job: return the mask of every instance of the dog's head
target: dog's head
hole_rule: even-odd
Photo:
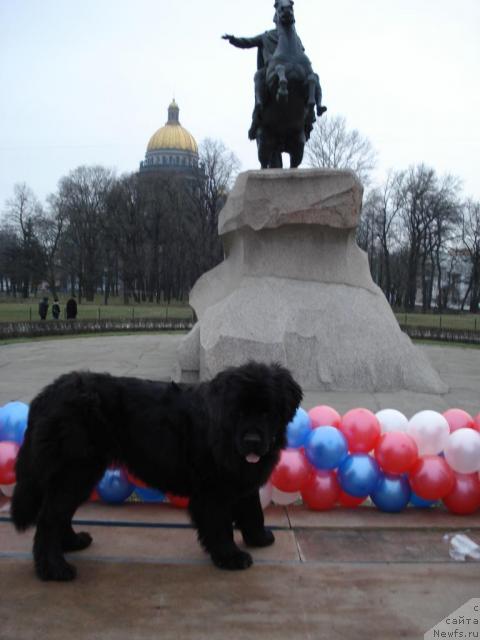
[[[271,466],[277,461],[280,450],[286,446],[286,426],[293,418],[302,398],[302,391],[288,370],[277,364],[268,365],[255,362],[250,362],[242,366],[229,368],[216,376],[210,384],[215,406],[215,429],[221,432],[222,445],[217,455],[223,455],[228,467],[235,461],[235,466],[241,462],[250,465],[265,463]]]

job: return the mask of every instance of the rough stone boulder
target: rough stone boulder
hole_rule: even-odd
[[[227,366],[240,364],[250,359],[279,362],[287,366],[305,389],[379,391],[406,389],[428,393],[443,393],[448,390],[427,359],[402,332],[382,292],[372,281],[366,255],[356,244],[355,238],[362,202],[362,186],[352,172],[313,169],[251,171],[240,174],[219,219],[219,231],[224,243],[226,260],[197,280],[189,300],[199,319],[179,348],[177,379],[188,381],[208,379]]]

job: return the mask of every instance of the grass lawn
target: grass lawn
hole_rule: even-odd
[[[186,319],[192,317],[192,309],[188,304],[184,303],[173,302],[169,305],[152,303],[133,303],[125,306],[121,298],[111,298],[108,305],[104,305],[102,296],[97,296],[94,302],[83,302],[78,305],[78,319],[153,318],[173,318]],[[404,313],[395,313],[398,322],[403,325],[441,327],[455,329],[470,329],[480,331],[480,315],[467,313],[461,314],[440,314]],[[0,322],[38,320],[38,304],[41,298],[15,301],[5,298],[0,298]],[[67,297],[60,297],[61,315],[63,319]],[[48,316],[51,320],[51,305]],[[50,306],[53,300],[50,295],[49,300]]]
[[[78,312],[77,319],[110,319],[133,318],[175,318],[186,319],[192,317],[192,309],[188,304],[182,303],[163,304],[147,303],[124,305],[121,300],[112,298],[108,305],[101,304],[102,300],[98,298],[95,302],[83,302],[78,305]],[[21,301],[13,301],[0,298],[0,322],[33,321],[39,320],[38,305],[40,298]],[[60,297],[61,318],[64,318],[65,308],[67,297]],[[49,295],[49,302],[50,306],[47,318],[52,320],[51,311],[51,305],[54,299]]]

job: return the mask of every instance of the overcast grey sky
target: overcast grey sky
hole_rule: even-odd
[[[253,103],[253,76],[256,66],[256,51],[235,49],[219,37],[226,32],[241,36],[251,36],[273,27],[273,0],[176,0],[0,0],[0,211],[16,183],[25,181],[41,200],[56,189],[59,178],[81,164],[100,164],[116,168],[119,173],[136,170],[152,134],[166,122],[168,104],[174,95],[180,107],[180,121],[199,142],[206,137],[219,138],[238,155],[244,170],[258,167],[255,144],[246,139]],[[465,194],[480,199],[480,87],[480,0],[295,0],[297,30],[321,82],[328,113],[345,115],[349,128],[357,128],[378,149],[380,164],[378,180],[389,167],[400,169],[424,161],[442,174],[449,171],[463,179]]]

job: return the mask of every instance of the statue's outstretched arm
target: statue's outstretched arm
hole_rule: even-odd
[[[262,37],[261,35],[250,38],[238,38],[234,36],[229,34],[225,34],[221,38],[228,40],[230,44],[236,47],[244,49],[262,46]]]

